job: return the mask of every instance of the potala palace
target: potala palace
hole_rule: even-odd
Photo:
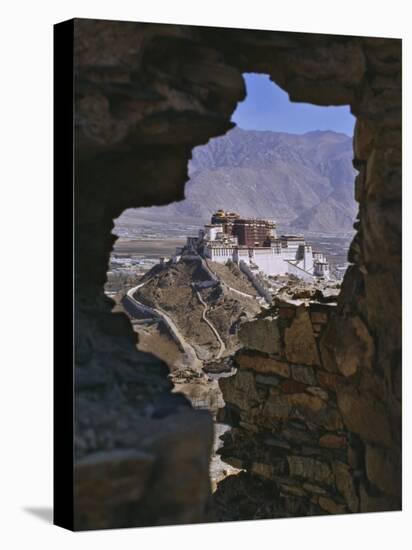
[[[238,213],[219,210],[213,214],[210,223],[200,230],[197,237],[188,237],[185,247],[176,249],[177,259],[181,254],[196,253],[205,258],[215,262],[226,263],[229,259],[238,264],[242,262],[255,271],[260,271],[267,275],[279,275],[292,274],[305,280],[311,280],[315,278],[329,279],[329,265],[324,255],[320,252],[313,251],[311,246],[306,243],[303,235],[285,235],[277,236],[275,220],[264,219],[241,218]]]

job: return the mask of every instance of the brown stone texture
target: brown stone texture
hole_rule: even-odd
[[[323,326],[325,325],[321,324],[318,324],[314,323],[312,324],[313,328],[314,334],[316,338],[319,338],[322,331]]]
[[[262,463],[254,462],[253,463],[251,469],[251,473],[254,474],[270,479],[273,477],[274,473],[274,469],[271,465]]]
[[[336,448],[345,448],[347,445],[347,440],[345,436],[341,436],[334,434],[325,434],[319,438],[319,444],[321,447]]]
[[[288,418],[292,410],[292,405],[289,399],[288,395],[278,394],[280,395],[270,396],[265,403],[263,409],[263,413],[265,417],[275,420],[284,419]]]
[[[323,487],[320,486],[313,483],[303,483],[302,487],[308,492],[314,494],[324,495],[328,494],[327,490]]]
[[[142,497],[154,466],[155,459],[153,455],[139,451],[125,449],[121,450],[102,452],[89,455],[85,458],[78,461],[76,471],[75,496],[78,509],[77,526],[81,528],[84,523],[92,522],[98,528],[104,528],[107,523],[116,512],[116,506],[123,502],[138,502]]]
[[[380,443],[387,446],[391,444],[392,438],[388,415],[383,405],[372,397],[364,396],[352,391],[350,387],[345,386],[338,389],[337,396],[339,409],[341,412],[343,420],[348,429],[362,437],[366,441]]]
[[[347,509],[345,505],[338,503],[335,501],[329,498],[321,496],[319,496],[318,502],[320,507],[331,514],[338,514],[347,513]]]
[[[310,315],[312,323],[317,324],[323,324],[327,323],[328,319],[328,316],[326,312],[316,311],[311,311]]]
[[[292,365],[291,367],[292,373],[292,377],[295,381],[303,383],[303,384],[312,385],[316,384],[316,379],[315,372],[313,368],[302,365]]]
[[[306,388],[306,392],[310,394],[320,398],[326,401],[329,399],[329,395],[326,391],[319,387],[315,386],[310,386]]]
[[[397,498],[392,498],[388,496],[377,495],[375,491],[370,492],[370,490],[364,483],[360,483],[359,493],[360,497],[360,512],[365,513],[399,510],[399,504]]]
[[[328,464],[312,458],[299,456],[289,456],[288,459],[290,475],[312,480],[327,485],[332,485],[334,482],[334,478],[333,473]]]
[[[357,316],[347,318],[335,317],[329,324],[321,340],[321,351],[324,365],[327,370],[334,371],[338,371],[342,374],[347,377],[356,373],[359,368],[371,369],[374,352],[374,342],[363,321]]]
[[[278,360],[274,358],[258,354],[252,354],[242,351],[236,355],[235,358],[236,364],[242,369],[250,369],[258,373],[267,374],[276,374],[287,379],[290,375],[290,367],[287,362]]]
[[[288,495],[302,497],[306,496],[308,493],[303,489],[299,487],[280,483],[279,486],[281,496],[282,495]]]
[[[267,342],[258,332],[255,345],[249,336],[248,347],[282,355],[282,364],[260,359],[254,362],[246,358],[235,375],[221,383],[234,433],[226,439],[222,452],[249,470],[253,462],[270,466],[266,471],[278,471],[278,457],[260,435],[270,431],[280,439],[291,421],[295,439],[286,440],[292,449],[280,451],[292,459],[294,494],[285,495],[275,514],[300,515],[358,509],[350,480],[354,471],[333,464],[345,461],[344,450],[317,446],[320,436],[332,432],[353,438],[363,477],[355,490],[361,512],[401,508],[399,476],[401,437],[401,147],[401,40],[88,20],[74,20],[76,173],[75,182],[76,311],[75,428],[76,524],[83,529],[198,522],[208,519],[207,506],[210,496],[208,466],[212,437],[212,420],[207,413],[192,410],[186,398],[172,393],[166,365],[149,354],[136,351],[135,336],[125,316],[111,314],[113,303],[102,294],[108,262],[115,237],[111,233],[113,221],[127,208],[165,204],[183,199],[190,150],[233,127],[230,118],[238,102],[245,98],[244,71],[265,73],[288,93],[291,100],[322,105],[349,105],[357,119],[354,143],[354,165],[359,171],[356,183],[359,217],[339,300],[319,338],[320,355],[307,307],[281,307],[282,328],[265,321],[263,330],[272,335]],[[290,378],[286,363],[314,367],[318,386],[331,391],[328,401],[300,390],[285,394],[280,387],[256,388],[256,373]],[[267,517],[252,504],[271,494],[268,514],[274,514],[273,497],[280,489],[275,477],[260,482],[256,467],[252,481],[246,473],[223,484],[233,492],[254,494],[244,518]],[[124,487],[125,479],[134,481],[114,498],[109,486],[85,488],[87,463],[96,463],[96,472],[110,472],[115,486]],[[307,488],[321,486],[326,479],[333,489],[324,496]],[[309,445],[298,441],[299,432],[311,438]],[[156,464],[156,475],[149,475],[152,461]],[[276,343],[278,327],[281,341],[279,351]],[[91,503],[83,507],[86,492]],[[317,451],[318,458],[303,454]]]
[[[296,380],[286,380],[280,384],[280,388],[283,392],[287,394],[292,393],[299,393],[303,392],[307,389],[307,385],[303,383],[295,381]]]
[[[359,500],[354,480],[354,473],[350,466],[345,463],[339,461],[335,461],[333,467],[336,483],[336,487],[345,500],[348,507],[351,512],[359,512]]]
[[[282,319],[289,319],[289,320],[294,318],[296,313],[296,308],[290,306],[288,307],[283,304],[280,304],[279,311],[279,317]]]
[[[292,322],[290,327],[286,328],[284,337],[285,345],[285,353],[287,360],[293,363],[301,363],[307,365],[319,365],[319,356],[310,317],[306,307],[299,307],[296,312],[296,316]]]
[[[370,482],[376,487],[384,493],[396,496],[401,492],[401,480],[400,457],[393,457],[387,450],[374,445],[367,444],[365,457],[366,463],[366,471]]]
[[[338,383],[339,377],[336,375],[325,371],[319,370],[316,371],[317,380],[320,386],[324,387],[330,390],[335,391]]]
[[[227,402],[237,405],[240,409],[248,409],[252,403],[258,402],[260,398],[257,392],[254,376],[252,372],[246,371],[239,371],[233,381],[228,378],[224,378],[219,381],[220,387],[224,395]]]
[[[271,318],[267,318],[265,319],[257,319],[253,321],[242,324],[238,332],[238,336],[241,343],[246,349],[251,349],[262,352],[277,354],[280,350],[280,336],[278,327],[276,323],[273,323]]]
[[[342,426],[342,422],[338,410],[330,406],[321,398],[303,393],[298,393],[288,396],[290,402],[296,414],[312,423],[317,424],[329,430],[339,430]]]

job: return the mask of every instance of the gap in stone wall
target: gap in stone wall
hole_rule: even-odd
[[[210,410],[215,418],[224,405],[218,382],[219,378],[233,375],[237,367],[233,362],[234,352],[249,343],[238,336],[239,326],[257,315],[263,316],[276,295],[294,299],[307,298],[325,287],[331,296],[335,296],[346,265],[347,248],[353,232],[348,221],[355,204],[348,189],[348,180],[352,176],[351,155],[347,153],[350,136],[328,129],[338,125],[350,133],[353,122],[344,108],[334,108],[334,113],[324,114],[329,108],[291,103],[286,94],[265,75],[250,74],[246,77],[248,95],[232,115],[232,121],[238,125],[224,136],[211,139],[208,144],[195,148],[189,164],[185,200],[164,206],[126,210],[115,222],[113,233],[118,237],[111,255],[105,293],[115,301],[113,313],[126,313],[137,336],[138,350],[153,354],[167,364],[174,390],[187,396],[194,407]],[[241,218],[276,219],[275,236],[290,235],[278,244],[291,247],[289,273],[270,274],[271,269],[279,270],[279,262],[271,264],[270,243],[258,250],[253,260],[248,255],[235,261],[230,250],[217,250],[213,256],[202,260],[191,257],[187,249],[183,257],[176,250],[185,247],[187,237],[196,236],[219,208],[238,212]],[[211,474],[213,489],[221,478],[240,472],[238,468],[221,461],[215,451],[221,446],[220,438],[229,425],[216,422],[215,427],[215,447],[212,455]],[[331,261],[331,282],[325,285],[320,278],[307,277],[315,259]],[[308,263],[295,251],[292,234],[301,236],[310,247]],[[331,233],[331,213],[340,194],[343,201],[341,218]],[[271,351],[273,335],[270,331],[263,334],[263,349]],[[333,178],[334,172],[339,173],[341,190]],[[241,269],[246,260],[251,269]],[[322,200],[327,214],[322,217]],[[326,188],[331,198],[325,201]]]

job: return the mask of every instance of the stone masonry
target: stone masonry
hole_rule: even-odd
[[[375,352],[374,342],[359,316],[348,316],[342,323],[336,304],[278,302],[271,316],[243,324],[239,334],[245,346],[235,356],[237,371],[233,377],[222,379],[220,383],[226,407],[220,413],[220,419],[231,424],[233,429],[226,436],[221,454],[224,461],[274,483],[273,495],[278,494],[283,515],[295,515],[296,501],[300,499],[299,513],[340,513],[399,509],[399,461],[391,461],[387,452],[391,442],[390,429],[379,391],[384,391],[376,377],[368,379],[376,393],[367,398],[360,395],[359,386],[363,385],[362,368],[371,370]],[[264,323],[269,339],[263,343],[261,336]],[[341,332],[332,335],[337,323]],[[268,340],[273,344],[269,351]],[[331,354],[330,341],[334,346]]]

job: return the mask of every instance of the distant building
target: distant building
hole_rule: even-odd
[[[313,252],[311,246],[306,243],[303,235],[282,235],[278,237],[276,233],[276,221],[267,219],[241,218],[238,213],[219,210],[212,215],[210,224],[204,226],[197,237],[188,237],[185,248],[176,250],[176,255],[195,253],[215,262],[226,263],[229,259],[238,264],[243,261],[252,269],[262,272],[267,275],[278,275],[293,274],[303,279],[310,280],[317,278],[329,279],[330,275],[329,263],[321,252]]]

